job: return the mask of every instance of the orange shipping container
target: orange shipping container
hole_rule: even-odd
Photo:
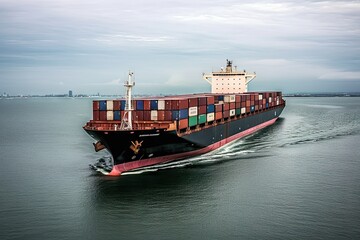
[[[179,120],[179,129],[183,129],[188,127],[188,119],[186,118],[187,119],[183,119]]]
[[[216,112],[215,115],[215,119],[218,120],[222,119],[222,112]]]

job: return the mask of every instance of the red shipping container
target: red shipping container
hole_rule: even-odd
[[[252,102],[250,104],[251,106],[255,105],[255,101],[251,100],[253,101],[249,101]]]
[[[170,110],[179,110],[179,100],[171,100],[171,106]]]
[[[251,103],[250,99],[249,101],[248,99],[246,102],[246,107],[250,107]]]
[[[188,99],[181,99],[183,100],[179,100],[179,111],[181,109],[185,109],[189,108],[189,104]]]
[[[214,103],[214,96],[208,96],[207,99],[207,105],[215,104]]]
[[[259,109],[258,105],[255,105],[255,111],[258,111]]]
[[[230,109],[235,109],[236,104],[234,103],[236,102],[231,102],[230,105]]]
[[[113,103],[113,110],[120,110],[121,108],[121,104],[120,100],[114,100]]]
[[[144,121],[144,115],[142,110],[136,110],[138,111],[133,111],[133,114],[132,112],[135,121]]]
[[[189,98],[188,101],[188,107],[194,107],[198,106],[198,98]]]
[[[223,105],[221,104],[215,104],[215,112],[222,112],[223,110]]]
[[[158,114],[157,117],[158,120],[160,121],[164,121],[165,119],[165,111],[161,110],[159,110],[157,114]]]
[[[251,106],[247,107],[249,106],[246,106],[246,113],[250,113],[250,107]]]
[[[171,105],[172,107],[171,101],[172,100],[165,100],[165,110],[172,110]]]
[[[241,95],[236,95],[235,97],[235,101],[236,103],[240,103],[241,101]]]
[[[103,121],[107,120],[107,111],[99,111],[99,120]]]
[[[151,101],[149,100],[143,100],[144,102],[144,110],[151,110]]]
[[[215,115],[215,119],[218,120],[222,119],[222,112],[216,112]]]
[[[223,105],[223,109],[224,113],[225,111],[229,111],[230,109],[230,104],[228,103],[224,103]]]
[[[179,129],[183,129],[188,127],[188,119],[186,118],[187,119],[183,119],[179,120]]]
[[[144,111],[143,112],[143,117],[144,121],[151,121],[151,111],[150,110],[146,110]]]
[[[172,111],[165,111],[165,116],[164,120],[167,121],[172,121]]]
[[[99,104],[100,105],[99,102],[100,101],[93,101],[93,110],[99,110],[99,106],[100,108]]]
[[[228,111],[224,111],[223,113],[223,117],[226,118],[228,118],[230,116],[230,112]]]
[[[206,106],[207,104],[207,98],[205,97],[199,97],[198,100],[198,106]]]
[[[240,102],[236,102],[235,107],[236,108],[241,108],[242,107],[242,103]]]
[[[198,109],[198,115],[205,114],[207,113],[207,106],[205,105],[201,106],[199,106]]]
[[[250,99],[251,101],[255,101],[255,95],[253,94],[251,94],[251,98]]]
[[[258,101],[259,99],[259,95],[257,93],[255,96],[255,101]]]
[[[93,120],[97,121],[100,120],[100,114],[98,110],[94,110],[93,113]]]

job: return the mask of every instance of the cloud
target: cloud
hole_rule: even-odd
[[[319,76],[319,79],[332,80],[355,80],[360,81],[360,71],[356,72],[344,71],[338,71],[334,70],[329,72],[323,75]]]

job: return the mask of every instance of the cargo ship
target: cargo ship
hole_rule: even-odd
[[[232,67],[232,61],[227,60],[227,66],[209,74],[203,74],[203,79],[211,84],[211,92],[186,95],[179,95],[171,96],[132,98],[132,89],[135,84],[133,80],[133,73],[129,73],[128,78],[124,85],[126,92],[124,99],[104,100],[93,100],[93,118],[82,128],[97,142],[93,143],[96,152],[105,149],[112,155],[110,164],[105,165],[92,165],[91,168],[111,176],[118,176],[124,173],[158,166],[162,164],[176,162],[184,159],[213,151],[242,137],[249,135],[274,123],[279,117],[285,106],[285,101],[282,97],[282,93],[273,91],[261,92],[248,92],[248,83],[256,77],[256,73],[249,73],[244,70],[238,71],[236,66]]]

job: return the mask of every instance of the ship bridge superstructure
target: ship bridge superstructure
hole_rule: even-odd
[[[207,81],[211,86],[211,93],[222,94],[229,94],[246,93],[248,90],[248,83],[256,77],[256,73],[249,73],[245,70],[241,71],[238,71],[236,65],[234,68],[231,61],[227,59],[227,64],[225,69],[221,67],[221,70],[217,72],[213,72],[209,74],[203,74],[203,79]]]

